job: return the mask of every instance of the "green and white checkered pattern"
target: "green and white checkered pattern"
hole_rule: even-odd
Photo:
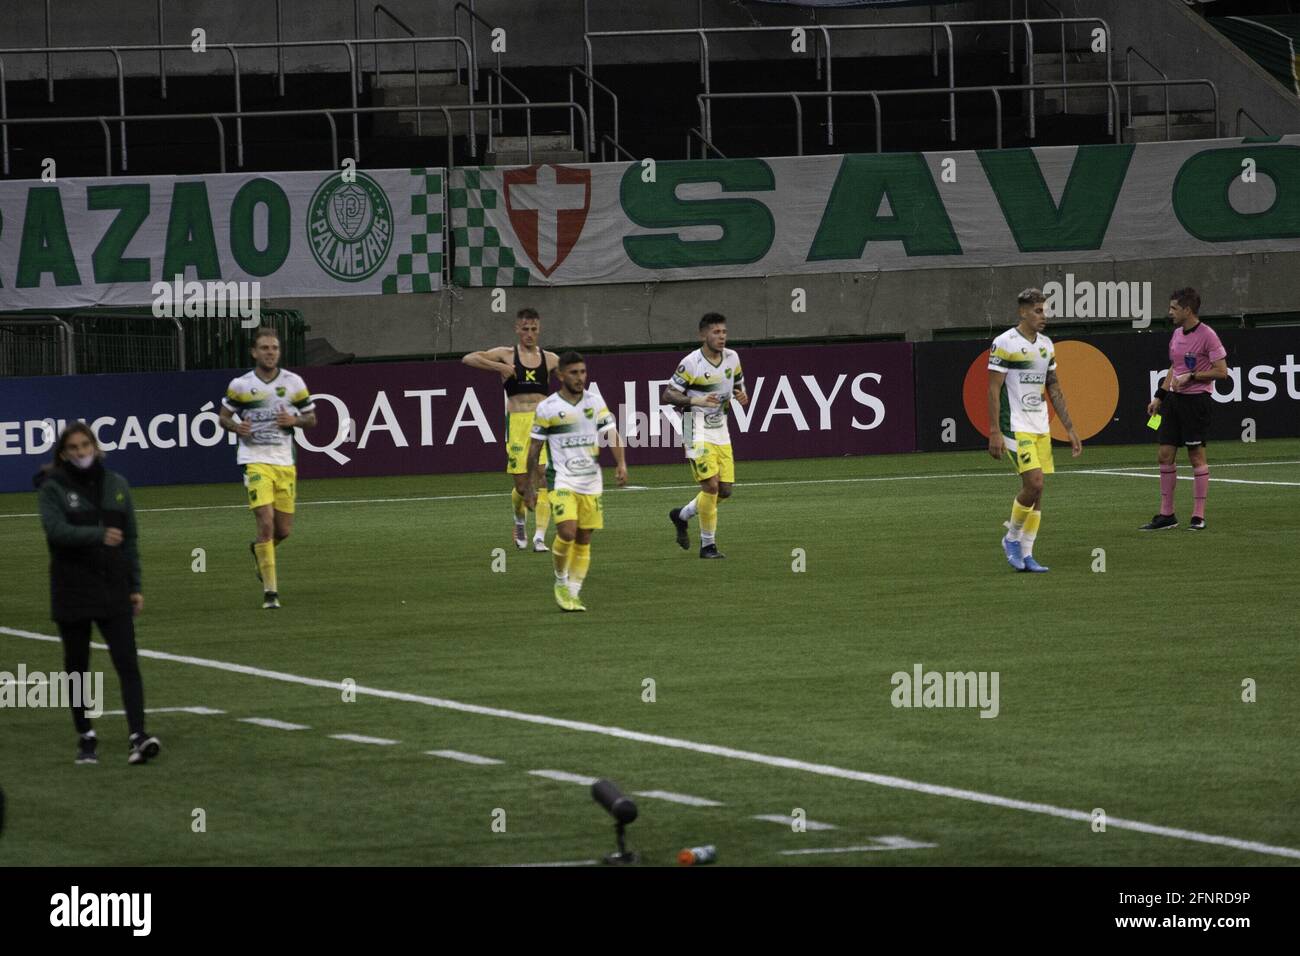
[[[530,285],[530,272],[523,259],[512,246],[503,241],[499,229],[488,224],[488,210],[498,210],[501,194],[495,187],[482,185],[483,173],[495,172],[495,167],[482,167],[475,169],[453,169],[449,192],[454,251],[453,283],[460,286],[494,287]]]
[[[423,231],[412,231],[409,235],[409,250],[397,253],[396,272],[385,275],[382,285],[383,294],[438,291],[442,286],[444,208],[443,195],[443,169],[412,168],[409,173],[415,178],[410,195],[410,212],[415,223],[423,223]]]

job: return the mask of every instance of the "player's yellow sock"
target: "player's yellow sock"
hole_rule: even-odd
[[[713,544],[717,525],[717,518],[718,496],[701,491],[696,498],[701,532],[701,547]]]
[[[575,541],[571,546],[568,573],[568,584],[570,593],[575,596],[579,593],[588,570],[590,561],[590,544],[580,544]]]
[[[1021,504],[1018,499],[1013,499],[1013,505],[1009,530],[1007,536],[1009,540],[1014,541],[1020,540],[1026,521],[1033,512],[1032,507]]]
[[[574,542],[564,539],[557,535],[554,540],[552,547],[556,580],[556,584],[567,584],[570,564],[573,554]]]
[[[517,489],[512,489],[511,493],[514,516],[516,523],[522,523],[525,519],[526,511],[525,498]]]
[[[263,586],[265,591],[278,591],[276,572],[275,545],[271,541],[255,543],[254,547],[258,568],[262,578]]]
[[[1022,557],[1032,556],[1033,545],[1039,529],[1042,515],[1041,511],[1034,510],[1027,516],[1020,536]]]
[[[535,512],[535,537],[542,540],[549,525],[551,513],[548,490],[543,488],[538,491]]]

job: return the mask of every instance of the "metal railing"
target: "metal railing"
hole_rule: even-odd
[[[531,104],[531,99],[514,83],[507,78],[497,69],[490,67],[488,71],[489,87],[488,104],[492,105],[491,86],[492,76],[496,76],[498,93],[497,106],[503,106],[504,102],[502,88],[507,85],[521,100],[522,105]],[[494,148],[494,136],[492,120],[492,113],[488,115],[488,137],[487,149],[490,153]],[[502,112],[499,108],[496,114],[498,121],[497,135],[501,134],[503,127],[503,119]],[[573,112],[569,112],[569,118],[571,127]],[[526,114],[526,120],[530,120],[530,114]],[[530,163],[531,161],[531,145],[530,147]]]
[[[53,47],[51,0],[44,0],[44,22],[45,48]],[[54,102],[53,57],[51,52],[46,54],[46,73],[47,97],[49,102]],[[167,75],[163,49],[158,49],[159,66],[160,98],[167,99]],[[164,31],[163,0],[157,0],[156,8],[157,46],[164,46]],[[353,0],[354,39],[361,39],[360,29],[361,23],[361,0]],[[282,0],[276,0],[276,39],[281,41],[283,30]],[[281,50],[277,56],[279,95],[284,96],[284,81],[283,54]],[[360,78],[359,73],[357,79],[359,85]]]
[[[0,315],[0,345],[0,375],[10,377],[52,374],[75,374],[76,366],[72,326],[55,314],[34,316],[12,316]],[[57,345],[36,329],[37,334],[26,334],[29,329],[53,324]]]
[[[574,74],[579,75],[611,98],[613,105],[613,129],[612,142],[616,149],[623,149],[620,145],[619,124],[619,99],[616,93],[605,84],[597,80],[580,67],[570,66],[567,72],[569,100],[574,101]],[[575,134],[572,119],[574,114],[570,113],[570,127],[569,132],[571,149],[575,148]]]
[[[1064,28],[1066,24],[1099,24],[1106,35],[1106,81],[1113,79],[1111,31],[1107,21],[1097,17],[1050,19],[985,20],[827,25],[814,23],[809,29],[819,32],[825,45],[826,89],[817,93],[827,99],[827,146],[834,145],[833,97],[828,94],[833,93],[831,35],[836,32],[912,29],[929,31],[944,30],[948,45],[949,84],[947,88],[940,88],[949,93],[949,122],[951,139],[956,139],[956,85],[953,28],[983,28],[1007,25],[1014,29],[1017,25],[1025,30],[1030,114],[1034,113],[1034,96],[1033,27],[1047,25],[1061,26],[1062,62],[1066,59]],[[697,38],[700,50],[700,72],[705,95],[712,93],[708,36],[782,31],[789,35],[790,27],[702,27],[673,29],[587,32],[584,36],[585,67],[588,78],[588,117],[593,126],[589,134],[594,141],[595,106],[593,86],[594,66],[593,39],[688,36]],[[712,112],[707,100],[702,126],[704,135],[712,140]],[[1107,110],[1107,132],[1113,132],[1118,103],[1114,111]],[[1063,89],[1076,86],[1067,81],[1057,87]]]
[[[362,40],[341,39],[313,41],[268,41],[210,44],[210,48],[226,50],[231,54],[235,97],[235,114],[242,113],[241,70],[239,56],[240,50],[343,47],[347,53],[349,61],[351,109],[357,111],[357,87],[360,74],[359,47],[367,45],[373,47],[411,43],[414,51],[417,44],[451,43],[470,51],[468,43],[460,36],[421,36],[406,38],[374,38]],[[191,49],[188,44],[147,44],[130,46],[112,46],[13,48],[0,49],[0,124],[9,121],[3,56],[47,53],[110,52],[117,62],[119,116],[107,118],[120,124],[121,160],[123,171],[128,168],[127,139],[121,121],[130,118],[126,113],[124,74],[120,53]],[[243,135],[242,120],[236,119],[237,166],[243,167]],[[8,176],[10,168],[7,129],[6,134],[0,138],[0,150],[3,154],[3,173]],[[359,158],[360,142],[357,113],[353,112],[352,135],[355,158]],[[478,156],[472,114],[469,141],[471,156]],[[470,70],[470,98],[473,105],[476,87]],[[415,85],[417,100],[419,95],[418,79]],[[295,111],[282,111],[282,115],[290,115]]]
[[[702,123],[706,113],[706,102],[711,99],[731,100],[792,98],[796,106],[796,155],[803,155],[802,112],[800,101],[804,98],[820,99],[826,97],[866,97],[871,99],[875,107],[875,139],[877,152],[882,152],[882,97],[968,93],[990,93],[995,99],[996,148],[1002,149],[1002,93],[1043,92],[1062,88],[1064,84],[1048,84],[1033,85],[1019,84],[934,88],[834,91],[829,94],[823,91],[794,91],[715,93],[696,94],[697,105]],[[1075,82],[1069,84],[1076,89],[1107,89],[1108,106],[1118,111],[1120,107],[1119,89],[1135,86],[1179,86],[1198,85],[1208,87],[1212,93],[1214,124],[1217,132],[1219,119],[1219,99],[1216,85],[1209,79],[1122,81],[1118,80]],[[1117,124],[1112,131],[1116,143],[1121,142],[1122,129]],[[1036,136],[1032,112],[1029,117],[1029,138]]]
[[[394,14],[380,2],[372,8],[372,37],[378,40],[379,18],[380,12],[406,33],[408,37],[415,37],[417,32]],[[412,57],[412,73],[415,104],[418,108],[421,104],[420,82],[417,44],[412,43],[411,51]],[[380,79],[380,70],[378,44],[372,44],[373,74],[371,87],[377,87]],[[416,114],[416,136],[422,135],[421,114],[417,109]],[[459,54],[457,49],[457,59]]]
[[[300,110],[216,112],[115,116],[48,117],[0,119],[0,127],[6,128],[10,125],[40,125],[64,123],[98,123],[104,134],[105,176],[112,176],[112,147],[109,123],[130,122],[154,122],[210,119],[216,123],[220,172],[227,172],[224,125],[221,120],[267,119],[272,120],[298,116],[320,116],[325,118],[330,128],[331,168],[339,167],[337,126],[333,117],[337,114],[354,116],[418,111],[442,113],[447,135],[447,167],[449,171],[455,167],[451,114],[458,112],[484,112],[492,110],[521,110],[525,112],[527,158],[532,164],[532,111],[543,109],[565,109],[577,112],[583,121],[585,131],[587,116],[580,103],[566,101],[550,101],[535,103],[507,104],[490,104],[313,108]],[[591,143],[583,140],[583,161],[590,160]],[[353,158],[360,162],[359,145]]]
[[[468,47],[472,51],[473,59],[469,66],[475,77],[477,84],[479,67],[477,43],[477,24],[483,24],[491,37],[498,28],[475,11],[472,0],[467,4],[461,0],[457,0],[452,9],[453,17],[453,33],[457,36],[461,36],[460,21],[460,12],[466,12],[469,31]],[[501,51],[488,49],[495,56],[496,66],[488,70],[488,102],[492,103],[492,76],[496,76],[497,103],[502,103],[504,94],[503,84],[508,86],[527,103],[531,101],[519,87],[504,77]],[[495,115],[498,135],[503,131],[503,116],[499,110]],[[489,150],[491,145],[493,115],[489,113]],[[459,69],[459,48],[457,54],[457,66]],[[473,122],[473,113],[469,118]]]
[[[711,150],[720,158],[724,159],[728,158],[712,142],[706,139],[701,131],[695,127],[691,127],[687,132],[686,140],[687,144],[686,156],[690,159],[692,152],[692,139],[699,140],[701,151],[700,159],[708,159],[707,151]],[[801,118],[801,107],[796,97],[795,101],[796,111]],[[801,121],[798,125],[801,140]]]
[[[1131,80],[1131,56],[1135,55],[1144,63],[1158,74],[1162,80],[1168,81],[1168,75],[1161,70],[1145,56],[1133,46],[1128,46],[1125,55],[1125,80]],[[1165,129],[1165,138],[1167,142],[1170,138],[1171,130],[1168,85],[1164,85],[1163,90]],[[1133,123],[1132,98],[1132,86],[1126,90],[1127,104],[1127,125],[1131,127]]]
[[[114,46],[98,45],[73,47],[0,48],[0,120],[8,119],[6,82],[3,61],[4,55],[46,54],[48,60],[56,53],[108,53],[113,56],[116,69],[119,115],[126,115],[126,107],[124,69],[121,54],[125,52],[161,52],[165,49],[192,50],[189,44],[151,44],[139,46]],[[224,50],[230,54],[235,87],[235,105],[237,110],[241,108],[238,55],[234,44],[212,44],[212,48]],[[125,126],[119,128],[122,168],[127,169],[127,142]],[[9,160],[7,137],[2,145],[3,151],[3,174],[9,175]],[[48,79],[49,99],[53,103],[53,80],[51,72]]]
[[[1271,136],[1272,134],[1264,127],[1242,106],[1236,113],[1235,122],[1236,136],[1241,137],[1241,121],[1243,116],[1256,126],[1264,136]]]
[[[610,137],[609,134],[602,134],[600,138],[600,152],[601,162],[607,162],[606,144],[613,147],[612,151],[615,161],[620,154],[630,161],[637,162],[638,158],[618,142]]]
[[[83,373],[112,373],[117,372],[186,370],[186,333],[180,317],[156,317],[146,310],[115,313],[110,311],[74,313],[67,319],[73,330],[73,347],[76,357],[76,368]],[[158,331],[159,324],[171,323],[165,331]],[[238,324],[239,317],[229,320]],[[174,330],[174,336],[164,333]]]

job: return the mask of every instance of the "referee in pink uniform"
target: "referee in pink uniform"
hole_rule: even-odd
[[[1209,479],[1206,446],[1213,402],[1213,381],[1227,378],[1226,351],[1216,333],[1198,318],[1201,296],[1192,288],[1183,288],[1172,293],[1168,315],[1175,327],[1169,346],[1170,370],[1148,407],[1148,415],[1162,415],[1158,432],[1161,499],[1159,513],[1139,530],[1152,531],[1177,527],[1174,500],[1177,477],[1176,452],[1179,445],[1185,445],[1193,471],[1194,501],[1190,530],[1205,530],[1205,510]]]

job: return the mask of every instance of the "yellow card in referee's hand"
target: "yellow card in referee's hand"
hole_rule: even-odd
[[[1155,414],[1150,417],[1147,423],[1147,427],[1153,430],[1158,430],[1162,420],[1162,416],[1159,414]]]

